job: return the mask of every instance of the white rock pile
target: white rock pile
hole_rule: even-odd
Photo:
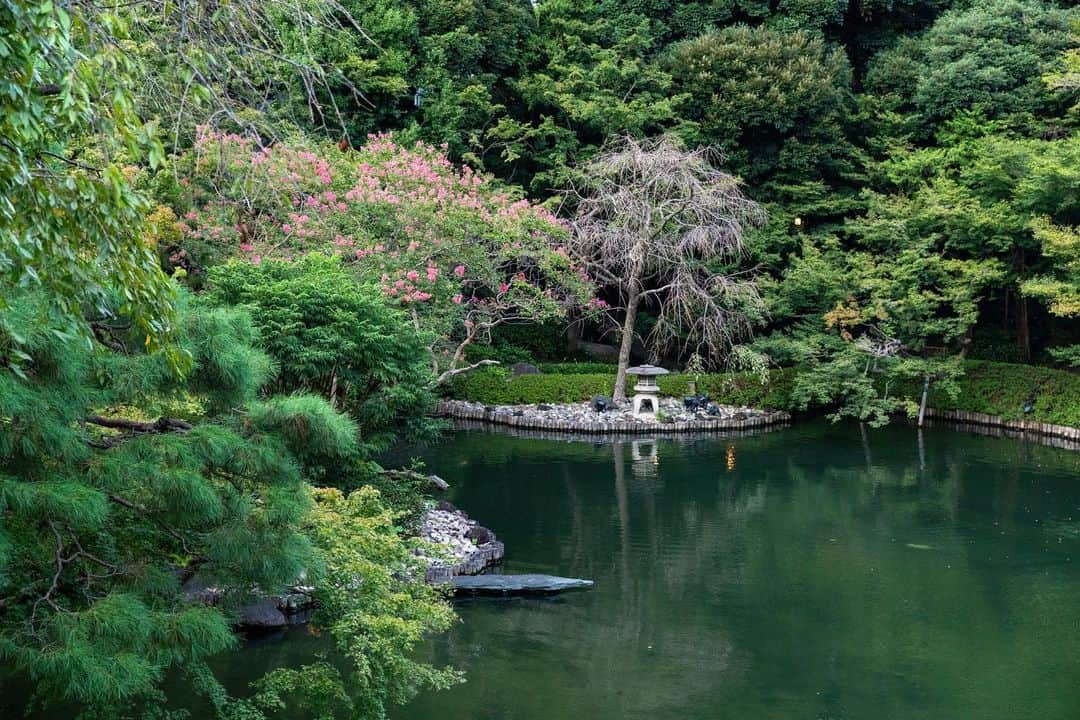
[[[493,407],[466,401],[454,401],[443,404],[450,415],[466,415],[493,411],[497,418],[518,417],[524,422],[548,420],[567,426],[575,425],[586,427],[598,423],[627,423],[660,426],[701,421],[708,421],[719,423],[770,418],[787,419],[787,414],[744,407],[716,404],[716,413],[711,415],[704,410],[691,410],[685,407],[682,398],[661,397],[659,401],[659,412],[651,417],[634,417],[630,401],[603,412],[594,411],[590,403],[507,405]]]
[[[441,502],[424,515],[421,525],[421,537],[436,546],[431,554],[421,553],[430,561],[425,579],[430,583],[448,582],[453,576],[476,574],[501,561],[505,552],[504,546],[491,531],[481,526],[466,514],[449,503]]]

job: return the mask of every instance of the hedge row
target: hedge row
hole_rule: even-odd
[[[1025,419],[1080,428],[1080,375],[1050,368],[983,361],[967,361],[964,375],[957,381],[961,391],[955,399],[938,390],[932,390],[929,404],[939,410],[957,410],[995,415],[1011,420]],[[614,366],[600,363],[565,363],[540,366],[544,374],[511,378],[505,369],[494,368],[459,377],[450,386],[450,397],[492,405],[509,404],[560,403],[585,401],[596,395],[611,395],[614,383]],[[798,371],[794,369],[772,370],[766,385],[749,375],[712,374],[700,376],[697,388],[720,403],[766,408],[791,409],[791,391]],[[679,397],[687,394],[690,376],[674,374],[658,378],[662,395]],[[1022,409],[1029,398],[1034,400],[1034,410],[1026,416]],[[917,400],[919,387],[912,386],[906,394]]]
[[[929,405],[940,410],[956,410],[996,415],[1008,420],[1025,419],[1080,428],[1080,375],[1051,368],[984,361],[967,361],[964,374],[959,380],[960,392],[954,400],[940,391],[931,391]],[[1028,399],[1034,399],[1033,411],[1026,416],[1022,410]]]
[[[512,378],[503,368],[494,368],[458,377],[451,385],[449,395],[453,398],[493,405],[578,402],[588,400],[596,395],[611,395],[616,377],[610,366],[606,365],[607,372],[542,374],[536,375],[523,375]],[[708,393],[715,401],[727,404],[758,407],[788,408],[790,404],[790,393],[795,374],[791,369],[773,371],[765,384],[748,375],[703,375],[699,377],[698,391]],[[658,378],[661,395],[680,397],[689,393],[687,384],[691,377],[684,375],[669,375]]]

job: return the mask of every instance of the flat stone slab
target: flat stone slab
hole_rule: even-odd
[[[520,574],[516,575],[482,575],[453,577],[451,581],[457,595],[507,595],[554,594],[570,590],[591,588],[595,583],[591,580],[536,574]]]

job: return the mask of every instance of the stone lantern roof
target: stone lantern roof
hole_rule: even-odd
[[[646,377],[664,375],[669,374],[669,371],[661,367],[648,364],[643,364],[645,365],[630,367],[626,370],[627,374],[636,375]]]

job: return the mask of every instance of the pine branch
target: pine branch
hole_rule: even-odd
[[[142,505],[115,494],[109,494],[108,499],[112,502],[139,513],[153,522],[161,529],[178,541],[186,554],[200,560],[206,559],[193,551],[188,545],[187,540],[184,535],[174,528],[166,524],[157,518],[153,517],[152,513],[149,509]]]
[[[149,434],[161,434],[170,433],[185,434],[193,428],[192,424],[177,418],[162,417],[155,421],[149,422],[139,421],[123,418],[110,418],[98,415],[85,417],[87,423],[111,429],[126,430],[126,433],[98,441],[93,441],[89,444],[101,449],[107,449],[115,446],[127,439],[140,435]]]

